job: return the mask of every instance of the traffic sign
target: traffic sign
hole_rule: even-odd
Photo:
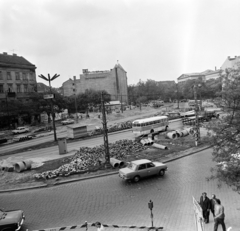
[[[44,99],[52,99],[56,96],[53,94],[46,94],[48,95],[44,95]]]

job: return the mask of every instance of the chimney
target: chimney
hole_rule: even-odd
[[[3,52],[3,55],[7,55],[7,52]]]
[[[215,72],[217,69],[215,65],[215,67]]]
[[[13,56],[17,56],[17,54],[15,53],[13,53]]]
[[[228,59],[230,59],[230,56],[228,56]]]
[[[76,76],[73,76],[73,80],[76,81]]]

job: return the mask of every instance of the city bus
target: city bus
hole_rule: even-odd
[[[169,123],[168,117],[166,116],[154,116],[156,117],[152,117],[143,119],[139,119],[132,122],[132,130],[135,137],[145,135],[152,133],[163,131],[167,131]]]

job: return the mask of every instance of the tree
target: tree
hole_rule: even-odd
[[[213,160],[217,163],[216,167],[211,169],[212,175],[207,179],[218,179],[220,186],[222,182],[224,182],[235,190],[240,194],[240,128],[240,69],[230,69],[232,70],[227,70],[222,74],[223,86],[222,91],[217,94],[222,97],[222,104],[225,109],[226,115],[219,120],[216,121],[209,124],[208,129],[213,132],[209,135],[211,138],[211,143],[213,146]]]

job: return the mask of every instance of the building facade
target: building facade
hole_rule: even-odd
[[[209,70],[209,69],[202,72],[198,73],[193,73],[183,74],[179,77],[177,78],[177,82],[180,83],[182,83],[189,80],[198,80],[205,81],[205,76],[210,74],[214,72],[213,70]]]
[[[225,69],[230,69],[228,68],[235,69],[240,68],[240,56],[236,56],[233,58],[232,59],[229,55],[226,60],[224,62],[221,67],[221,70],[225,71]]]
[[[80,79],[74,78],[68,80],[62,84],[62,90],[64,96],[70,96],[76,93],[76,94],[85,93],[86,91],[91,89],[96,91],[100,91],[104,90],[108,92],[111,96],[112,101],[118,100],[123,102],[128,103],[127,79],[127,73],[120,64],[116,64],[113,69],[101,71],[90,71],[87,69],[83,69],[82,74],[80,74]]]
[[[5,102],[5,99],[8,92],[15,92],[18,99],[22,99],[23,100],[28,98],[28,94],[29,92],[33,92],[37,90],[36,80],[36,76],[35,72],[36,66],[31,63],[24,58],[20,56],[15,55],[17,54],[10,55],[4,52],[3,54],[0,54],[0,102],[3,101]]]

